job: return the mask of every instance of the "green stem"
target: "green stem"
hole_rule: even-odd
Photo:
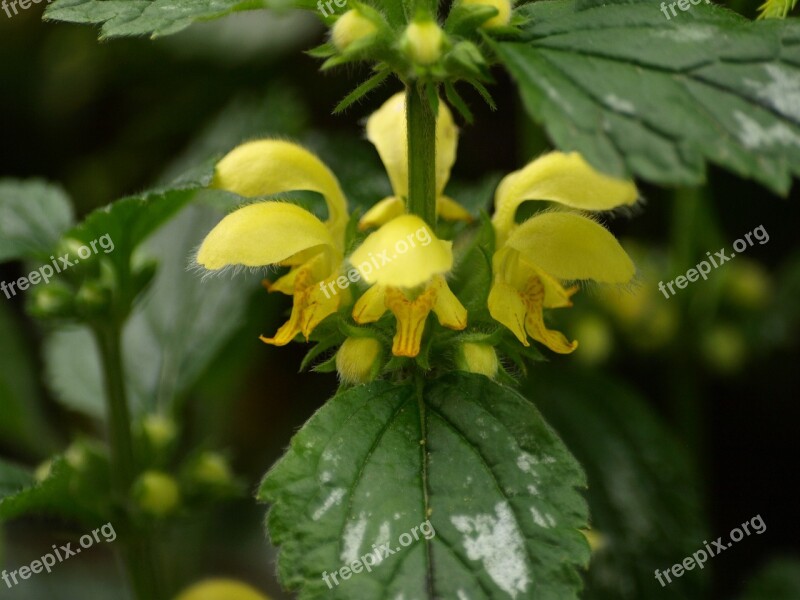
[[[105,384],[109,423],[109,438],[111,449],[112,471],[114,490],[118,500],[123,506],[127,505],[136,472],[130,414],[125,386],[121,344],[121,324],[113,318],[112,324],[95,330],[100,349],[105,376]],[[148,529],[135,526],[129,520],[125,524],[124,553],[129,573],[136,597],[142,600],[162,600],[165,596],[161,593],[152,535]]]
[[[407,203],[407,212],[419,216],[434,228],[436,224],[436,118],[421,86],[408,85],[406,92],[406,99],[408,130],[409,168],[409,195]]]

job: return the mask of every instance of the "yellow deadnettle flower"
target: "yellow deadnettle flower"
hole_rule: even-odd
[[[224,218],[205,238],[197,255],[197,263],[212,272],[232,266],[260,267],[274,265],[291,267],[289,274],[268,285],[269,290],[294,296],[293,308],[289,321],[281,327],[273,338],[260,337],[265,343],[281,346],[288,344],[301,332],[306,338],[320,322],[338,310],[345,294],[328,295],[323,287],[335,280],[343,260],[346,227],[348,216],[345,197],[336,178],[318,157],[299,145],[281,140],[266,139],[246,143],[236,148],[217,164],[213,186],[250,198],[301,190],[317,192],[325,198],[329,217],[324,223],[310,212],[293,204],[277,201],[260,202],[243,207]]]
[[[577,211],[541,212],[518,226],[515,221],[516,212],[522,203],[528,200],[552,201],[580,211],[603,211],[637,202],[638,193],[634,183],[613,178],[596,171],[578,154],[553,152],[533,161],[524,168],[507,176],[500,184],[496,192],[493,222],[497,240],[497,249],[493,259],[494,279],[488,301],[491,316],[512,331],[523,345],[529,346],[528,335],[557,353],[571,353],[577,346],[577,341],[569,342],[562,333],[547,329],[543,317],[543,308],[571,307],[570,297],[578,288],[563,288],[561,281],[592,280],[603,283],[625,284],[633,278],[636,271],[631,260],[613,236],[603,227]]]
[[[397,319],[397,330],[393,340],[392,352],[396,356],[416,357],[419,353],[426,320],[433,311],[442,326],[456,330],[463,330],[467,324],[467,312],[450,289],[444,276],[453,266],[452,242],[437,239],[427,224],[416,215],[403,215],[393,219],[369,236],[350,257],[349,261],[359,272],[363,280],[372,286],[360,297],[353,310],[353,318],[359,325],[378,321],[389,309]]]
[[[405,200],[408,196],[409,183],[408,168],[408,136],[405,93],[398,93],[387,101],[383,106],[370,117],[367,123],[367,137],[376,147],[388,173],[394,194],[373,206],[361,219],[359,226],[363,229],[382,225],[405,213]],[[472,220],[469,212],[443,193],[449,179],[451,169],[455,161],[458,139],[458,130],[454,122],[451,112],[444,102],[440,102],[436,135],[436,178],[437,212],[439,216],[449,220]]]

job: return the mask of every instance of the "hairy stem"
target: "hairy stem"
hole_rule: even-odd
[[[125,386],[121,344],[121,324],[113,318],[112,323],[96,330],[96,336],[100,348],[104,371],[109,427],[109,439],[111,448],[112,474],[115,495],[122,506],[127,506],[136,472],[130,414]],[[129,520],[123,526],[124,556],[136,597],[140,600],[161,600],[166,597],[162,594],[156,563],[153,540],[149,530],[134,526]]]
[[[408,128],[409,170],[409,195],[407,205],[407,211],[422,218],[433,228],[436,224],[436,117],[421,86],[408,85],[406,93],[406,103]]]

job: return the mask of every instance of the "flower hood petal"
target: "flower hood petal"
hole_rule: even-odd
[[[422,219],[413,215],[404,215],[394,219],[367,237],[361,245],[351,256],[349,261],[361,274],[365,282],[401,288],[413,288],[430,280],[433,276],[446,273],[452,268],[453,262],[452,243],[438,239]]]
[[[293,204],[278,202],[261,202],[244,207],[228,215],[207,235],[198,252],[197,262],[206,269],[217,270],[233,265],[256,267],[280,263],[299,253],[312,248],[328,246],[335,249],[334,241],[328,227],[315,216],[306,210]]]
[[[638,200],[638,191],[632,182],[607,176],[594,169],[577,153],[552,152],[533,161],[522,169],[510,174],[502,180],[496,191],[493,224],[504,239],[514,227],[516,211],[522,203],[528,200],[554,201],[573,208],[590,211],[602,211],[633,204]]]
[[[405,199],[408,195],[408,136],[405,93],[401,92],[389,99],[379,110],[372,114],[367,123],[367,137],[376,147],[388,173],[395,195]],[[439,103],[436,137],[436,186],[437,196],[442,194],[448,182],[451,169],[455,161],[458,141],[458,130],[449,109],[443,101]]]
[[[628,283],[635,274],[634,264],[612,234],[602,226],[581,215],[565,212],[549,212],[534,216],[515,229],[507,241],[507,246],[520,252],[521,256],[550,275],[561,280],[579,280],[590,279],[604,283]]]
[[[335,229],[344,227],[348,219],[346,200],[336,177],[318,157],[299,145],[281,140],[265,139],[245,143],[234,149],[217,164],[213,184],[214,188],[226,190],[248,198],[278,194],[283,192],[304,190],[320,193],[325,199],[329,214],[329,221]]]

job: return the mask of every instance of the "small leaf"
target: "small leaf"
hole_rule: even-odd
[[[299,599],[332,598],[367,600],[403,597],[422,599],[467,597],[476,600],[532,597],[565,600],[576,597],[581,584],[577,566],[586,564],[589,549],[578,529],[586,526],[586,506],[576,488],[585,485],[581,469],[532,404],[520,395],[481,376],[458,373],[428,382],[423,391],[410,384],[376,383],[347,390],[331,399],[292,440],[291,448],[264,479],[259,498],[272,504],[267,523],[274,542],[280,545],[279,574],[287,588],[299,591]],[[371,567],[371,573],[356,575],[329,587],[323,579],[384,544],[393,553]]]
[[[334,114],[339,114],[356,102],[379,87],[390,75],[391,71],[387,70],[383,70],[370,78],[361,84],[341,101],[334,110]]]
[[[43,19],[88,24],[102,24],[100,38],[109,38],[126,36],[149,35],[153,38],[177,33],[197,21],[205,21],[217,19],[239,11],[272,8],[276,9],[299,8],[315,10],[317,4],[311,0],[59,0],[47,7]]]
[[[465,120],[467,123],[472,124],[474,121],[474,116],[464,100],[458,93],[453,84],[449,82],[445,82],[445,92],[448,100],[457,110]]]
[[[26,258],[46,259],[52,252],[63,232],[73,224],[73,213],[71,203],[62,188],[36,180],[24,181],[10,180],[1,180],[0,185],[0,262]]]
[[[749,21],[729,11],[702,3],[670,20],[650,2],[602,5],[576,12],[573,1],[534,3],[518,10],[528,19],[524,34],[527,41],[496,43],[498,54],[517,82],[528,113],[545,127],[555,145],[563,151],[579,151],[596,167],[616,177],[636,176],[660,185],[697,185],[704,180],[706,163],[715,163],[743,177],[752,178],[778,193],[788,192],[792,175],[800,175],[800,106],[797,83],[800,79],[800,22]],[[577,6],[586,9],[587,1]]]

